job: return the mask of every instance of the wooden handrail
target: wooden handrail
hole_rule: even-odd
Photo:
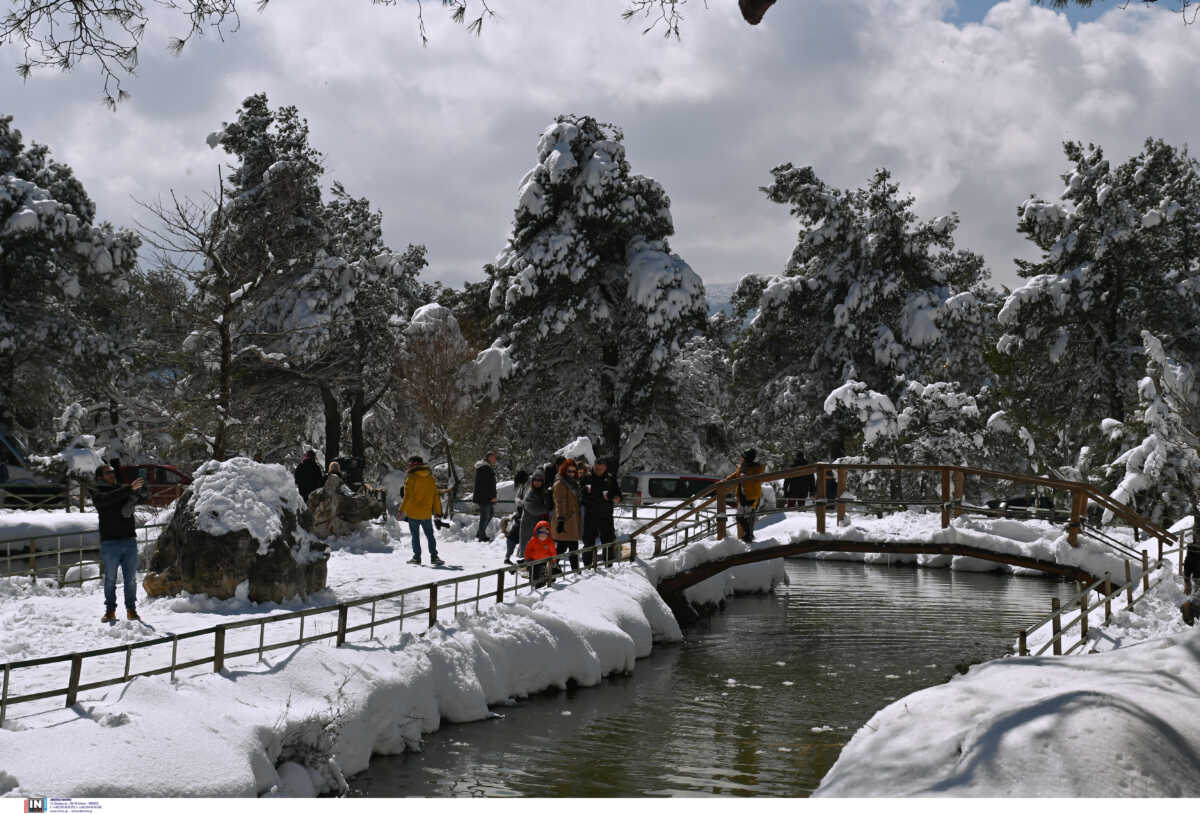
[[[818,474],[828,469],[839,472],[860,471],[885,471],[943,473],[957,477],[972,476],[997,480],[1003,480],[1084,495],[1092,502],[1118,516],[1130,525],[1174,546],[1179,542],[1167,531],[1088,483],[955,465],[860,463],[815,463],[775,471],[724,479],[709,486],[672,510],[652,520],[634,532],[631,536],[640,536],[663,524],[660,534],[694,512],[678,517],[681,508],[689,507],[701,497],[708,497],[720,487],[728,489],[747,483],[757,483]],[[818,491],[823,484],[817,483]],[[1081,513],[1086,504],[1080,506]]]

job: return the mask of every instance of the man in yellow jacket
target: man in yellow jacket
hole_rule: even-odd
[[[444,564],[437,553],[433,527],[433,515],[441,513],[442,509],[437,483],[431,471],[420,456],[412,456],[409,460],[408,472],[402,493],[403,497],[399,512],[399,519],[407,519],[412,537],[413,558],[409,560],[409,564],[421,564],[421,549],[419,539],[419,530],[424,528],[428,544],[431,565],[439,566]]]
[[[740,532],[740,538],[746,541],[754,541],[755,514],[762,496],[762,481],[740,483],[737,488],[737,520]],[[757,452],[753,447],[743,452],[740,464],[725,480],[764,473],[766,466],[756,463]]]

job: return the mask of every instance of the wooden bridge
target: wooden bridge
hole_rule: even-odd
[[[767,559],[819,552],[850,552],[962,556],[1030,569],[1090,585],[1104,580],[1106,574],[1094,574],[1078,566],[1015,553],[995,551],[968,544],[931,541],[873,541],[849,540],[826,534],[830,515],[841,526],[852,509],[873,512],[920,506],[940,511],[942,528],[950,527],[952,519],[966,515],[1005,516],[1009,511],[986,506],[978,498],[987,492],[1006,494],[1018,488],[1032,493],[1031,508],[1021,514],[1063,523],[1069,545],[1079,547],[1081,538],[1093,539],[1126,563],[1124,584],[1131,580],[1129,563],[1135,563],[1143,574],[1149,570],[1149,555],[1110,535],[1101,525],[1109,517],[1156,541],[1159,561],[1171,552],[1178,556],[1178,569],[1182,571],[1183,541],[1119,501],[1086,483],[951,465],[893,464],[836,464],[818,463],[717,482],[641,526],[631,537],[652,540],[654,557],[671,553],[696,540],[727,535],[730,502],[740,486],[797,478],[815,478],[815,497],[810,505],[780,505],[770,511],[812,511],[816,518],[816,535],[805,540],[746,552],[705,563],[659,583],[660,592],[677,613],[687,608],[681,592],[729,567]],[[852,476],[871,493],[886,490],[886,494],[856,496],[850,489]]]

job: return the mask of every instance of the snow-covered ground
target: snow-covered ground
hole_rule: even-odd
[[[309,794],[339,789],[343,777],[365,768],[372,753],[391,753],[414,747],[441,722],[487,718],[489,708],[571,680],[590,686],[610,672],[631,670],[656,642],[678,640],[680,629],[653,587],[658,580],[704,561],[746,550],[743,543],[728,539],[696,543],[668,557],[605,569],[468,615],[447,616],[424,638],[390,629],[339,649],[323,644],[284,649],[228,664],[224,674],[195,670],[84,693],[74,709],[19,705],[10,709],[0,736],[0,793],[77,796]],[[972,668],[966,675],[883,708],[850,742],[818,792],[835,796],[918,794],[1015,795],[1200,794],[1200,690],[1192,683],[1200,640],[1178,620],[1179,584],[1170,577],[1130,611],[1116,605],[1113,625],[1101,631],[1094,611],[1092,625],[1098,647],[1120,647],[1100,655],[1005,659]],[[139,600],[145,623],[99,624],[103,607],[99,583],[61,589],[19,578],[0,579],[0,661],[7,662],[137,641],[251,617],[340,601],[501,565],[504,542],[474,543],[472,518],[439,533],[439,550],[448,568],[409,566],[408,529],[381,523],[334,543],[325,593],[281,606],[192,596]],[[847,539],[971,541],[984,547],[1112,570],[1107,549],[1087,540],[1079,550],[1066,547],[1061,527],[1035,521],[961,519],[944,531],[938,514],[907,513],[879,519],[856,515],[846,528],[829,523],[829,534]],[[725,572],[689,591],[692,601],[714,601],[736,590],[767,590],[783,575],[780,560],[770,560]],[[1018,570],[970,557],[839,553],[815,556],[966,569]],[[759,526],[757,547],[804,539],[816,533],[812,515],[768,516]],[[65,773],[63,755],[79,756]],[[626,532],[641,521],[623,520]]]

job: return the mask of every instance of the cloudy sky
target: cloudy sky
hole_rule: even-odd
[[[178,18],[157,19],[147,32],[138,76],[124,84],[133,95],[113,114],[100,104],[101,81],[90,65],[68,75],[42,73],[23,83],[10,71],[0,72],[0,112],[13,114],[27,141],[46,143],[83,181],[105,219],[130,226],[141,201],[174,191],[195,196],[212,187],[224,155],[205,146],[205,135],[229,121],[246,95],[265,90],[273,106],[295,104],[309,121],[312,144],[324,153],[328,180],[341,180],[354,195],[369,197],[384,213],[386,237],[394,247],[424,242],[432,263],[427,275],[453,285],[476,278],[504,245],[521,178],[533,162],[537,137],[559,112],[587,114],[623,127],[633,171],[658,179],[672,197],[676,232],[671,245],[709,283],[733,282],[746,273],[778,273],[795,243],[796,228],[787,212],[757,191],[779,163],[811,164],[822,178],[840,187],[860,187],[876,167],[888,167],[925,216],[960,213],[959,246],[984,253],[997,283],[1014,284],[1013,256],[1031,256],[1015,229],[1015,206],[1030,194],[1058,195],[1064,139],[1096,142],[1117,162],[1136,152],[1148,135],[1183,145],[1200,123],[1200,30],[1165,10],[1101,1],[1096,9],[1063,15],[1021,0],[780,0],[757,28],[744,24],[733,0],[687,3],[682,41],[667,40],[620,19],[624,0],[488,0],[499,14],[477,39],[448,22],[438,3],[424,0],[430,46],[421,48],[412,1],[387,9],[363,0],[286,0],[259,12],[246,0],[239,31],[195,42],[178,58],[165,53],[167,35],[181,32]],[[18,50],[1,47],[0,64],[19,62]]]

